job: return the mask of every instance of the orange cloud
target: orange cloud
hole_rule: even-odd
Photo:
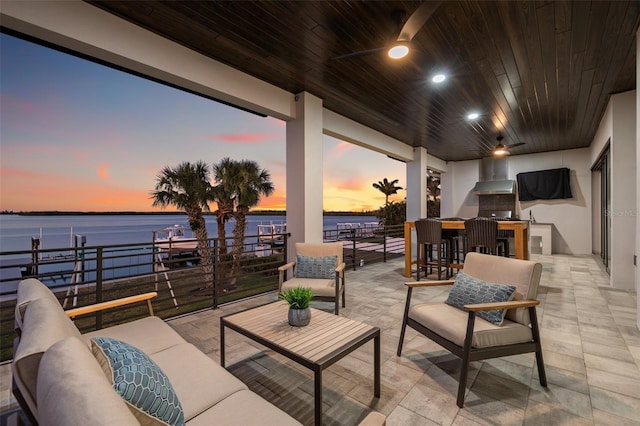
[[[110,165],[105,163],[103,163],[98,166],[98,168],[97,172],[99,177],[104,180],[108,180],[109,178],[109,171]]]

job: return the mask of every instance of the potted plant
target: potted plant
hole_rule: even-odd
[[[311,317],[311,313],[309,305],[313,297],[313,292],[310,288],[299,287],[286,290],[281,293],[281,298],[287,301],[289,305],[288,320],[289,324],[293,326],[305,326],[309,324]]]

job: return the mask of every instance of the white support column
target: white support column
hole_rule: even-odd
[[[293,243],[298,242],[323,242],[323,107],[322,100],[308,93],[303,92],[295,96],[296,119],[287,122],[286,131],[286,165],[287,231],[291,233],[289,245],[289,254],[293,255]]]
[[[426,200],[427,157],[427,150],[421,146],[413,149],[414,156],[412,161],[408,162],[406,167],[407,197],[406,217],[407,221],[414,221],[417,219],[426,217],[427,213]]]

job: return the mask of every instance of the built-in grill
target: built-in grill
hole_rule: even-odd
[[[518,220],[516,212],[516,207],[515,182],[512,180],[508,180],[508,160],[505,158],[495,158],[487,157],[482,159],[480,166],[480,181],[476,185],[473,191],[478,196],[479,204],[479,210],[477,216],[482,217],[501,218],[504,220]]]
[[[494,218],[505,221],[515,221],[519,220],[519,219],[513,210],[503,210],[481,209],[478,213],[478,217],[483,217]]]

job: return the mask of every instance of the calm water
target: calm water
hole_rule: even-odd
[[[126,256],[106,258],[103,265],[105,269],[103,279],[112,279],[151,273],[152,255],[150,251],[154,230],[161,230],[178,224],[185,227],[187,237],[191,237],[186,215],[89,215],[67,216],[34,216],[0,215],[0,253],[31,250],[31,237],[40,238],[40,249],[63,249],[74,246],[74,235],[81,235],[87,238],[85,247],[148,243],[149,247],[141,247],[131,250],[132,261]],[[19,266],[30,262],[29,255],[5,255],[0,257],[0,300],[13,297],[22,272]],[[46,285],[59,285],[69,283],[74,269],[74,262],[71,260],[53,264],[41,264],[39,270]],[[356,223],[363,224],[377,221],[374,216],[324,216],[324,230],[337,230],[337,223]],[[249,216],[246,236],[258,235],[258,225],[281,224],[285,223],[285,216]],[[215,216],[205,216],[209,237],[217,237],[217,226]],[[234,221],[229,221],[225,228],[228,237],[232,237]],[[96,262],[88,259],[85,265],[87,271],[95,271]],[[87,272],[86,279],[90,281],[96,278],[94,272]],[[246,243],[257,242],[257,238],[247,238]],[[52,253],[67,254],[66,250]]]
[[[0,215],[0,252],[31,250],[31,237],[39,237],[41,242],[40,249],[64,248],[73,246],[73,236],[78,234],[86,237],[86,246],[96,246],[151,242],[154,230],[163,229],[177,224],[185,227],[190,236],[187,215],[110,215],[44,216]],[[325,216],[323,229],[336,229],[338,223],[362,223],[377,222],[376,216]],[[285,224],[286,216],[249,216],[246,235],[256,235],[259,224]],[[215,216],[205,216],[209,237],[217,237],[217,228]],[[227,236],[232,236],[234,221],[229,221],[225,227]]]

